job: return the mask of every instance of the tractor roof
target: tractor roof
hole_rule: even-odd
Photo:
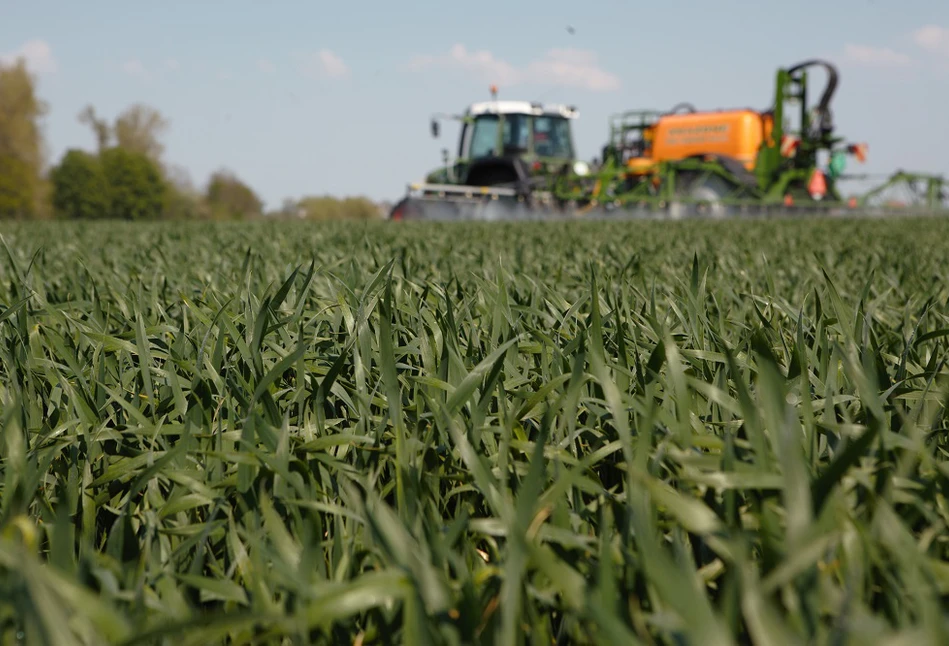
[[[554,115],[569,118],[578,118],[578,112],[575,107],[558,104],[543,104],[536,102],[512,100],[496,100],[474,103],[468,109],[468,114],[472,116],[484,114],[518,114],[541,115]]]

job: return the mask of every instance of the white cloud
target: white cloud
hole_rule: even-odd
[[[329,50],[321,50],[318,55],[325,72],[332,77],[339,77],[348,75],[349,69],[342,59]]]
[[[455,44],[446,55],[438,56],[422,55],[412,58],[408,65],[408,70],[419,71],[435,67],[463,70],[486,82],[507,86],[529,83],[541,83],[599,91],[608,91],[618,89],[620,85],[619,77],[599,67],[596,54],[590,51],[574,49],[554,49],[547,52],[544,57],[535,60],[520,68],[496,56],[488,50],[469,51],[464,45]]]
[[[165,64],[166,68],[171,71],[175,71],[179,70],[181,66],[179,60],[172,58],[166,59]]]
[[[902,66],[907,65],[912,62],[912,58],[905,54],[886,47],[879,48],[861,45],[847,44],[844,53],[846,59],[852,62],[872,66]]]
[[[465,70],[486,82],[497,83],[503,85],[513,85],[518,82],[520,75],[517,69],[510,64],[497,58],[489,51],[483,50],[469,52],[463,44],[455,44],[446,56],[416,56],[409,63],[409,68],[414,71],[419,71],[433,67],[445,67]]]
[[[538,80],[557,85],[581,88],[596,91],[609,91],[618,89],[621,85],[618,77],[604,70],[598,66],[596,53],[575,49],[555,49],[549,51],[544,58],[530,63],[526,70],[526,77],[531,80]]]
[[[123,63],[121,66],[122,71],[131,76],[139,78],[147,77],[148,73],[143,63],[137,59],[132,59]]]
[[[916,30],[913,34],[913,39],[916,45],[925,50],[931,53],[949,56],[949,28],[942,27],[934,25],[928,25]]]
[[[34,39],[24,43],[21,47],[14,51],[0,54],[0,62],[7,65],[14,64],[19,57],[24,59],[28,68],[35,73],[42,74],[51,74],[56,72],[58,68],[57,61],[53,55],[51,46],[45,40]]]
[[[350,71],[348,66],[338,55],[327,49],[321,49],[318,52],[304,56],[301,63],[301,70],[304,75],[313,78],[341,78],[349,76]]]
[[[262,59],[256,62],[256,66],[257,70],[266,74],[271,74],[275,72],[276,68],[274,64],[270,61],[266,59]]]

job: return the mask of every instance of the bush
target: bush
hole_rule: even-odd
[[[105,218],[110,216],[110,187],[99,159],[95,156],[80,150],[70,149],[64,156],[60,164],[51,171],[50,178],[52,185],[52,205],[57,216],[72,219],[88,219]]]
[[[72,219],[88,219],[105,218],[131,220],[156,219],[163,215],[169,198],[168,189],[158,166],[153,161],[143,154],[119,148],[109,148],[97,156],[78,150],[69,150],[64,156],[60,164],[50,172],[53,206],[57,216]]]
[[[134,220],[153,219],[160,218],[164,212],[168,196],[168,189],[157,164],[144,154],[116,147],[112,147],[102,152],[100,156],[103,170],[109,186],[110,202],[109,216],[116,219]]]
[[[291,214],[307,219],[324,221],[331,220],[368,220],[379,219],[380,215],[379,208],[369,199],[362,197],[347,197],[342,199],[329,196],[313,196],[303,198],[289,207],[285,207]]]
[[[211,217],[210,211],[201,192],[195,188],[188,170],[180,166],[170,166],[165,168],[163,173],[168,190],[163,218],[170,220],[205,220]]]
[[[169,186],[163,218],[170,220],[206,220],[211,218],[211,213],[203,197],[199,194],[174,186]]]
[[[210,179],[207,190],[206,200],[214,218],[221,219],[239,220],[260,217],[263,211],[263,203],[251,188],[230,172],[222,170],[214,173]]]

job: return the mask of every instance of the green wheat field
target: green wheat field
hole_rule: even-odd
[[[0,644],[618,644],[917,645],[949,643],[949,465],[946,400],[949,383],[949,222],[935,219],[508,223],[4,223],[0,233]]]

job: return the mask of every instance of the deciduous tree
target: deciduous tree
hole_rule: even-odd
[[[145,155],[157,164],[161,164],[164,147],[160,140],[162,136],[169,127],[169,122],[155,109],[143,104],[134,104],[119,115],[115,122],[113,129],[117,147]]]
[[[206,193],[206,199],[214,217],[220,219],[247,219],[261,216],[263,211],[263,203],[251,188],[230,171],[222,169],[213,173],[209,181]]]
[[[29,216],[39,215],[43,208],[44,187],[42,177],[45,165],[43,140],[39,121],[46,114],[48,107],[37,97],[35,81],[22,58],[10,65],[0,64],[0,156],[3,160],[1,172],[8,174],[3,181],[3,199],[6,212]]]
[[[144,155],[157,164],[161,165],[164,146],[160,140],[169,127],[169,122],[157,109],[137,102],[119,114],[111,125],[107,120],[97,115],[94,106],[88,105],[79,113],[78,120],[92,129],[100,153],[111,145]]]
[[[80,113],[78,118],[80,122],[87,125],[92,129],[96,139],[97,149],[100,153],[108,147],[112,134],[112,129],[106,120],[98,117],[93,106],[87,105]]]
[[[33,175],[32,170],[26,162],[14,156],[7,154],[0,154],[0,219],[24,219],[30,217],[34,212],[35,201]]]

